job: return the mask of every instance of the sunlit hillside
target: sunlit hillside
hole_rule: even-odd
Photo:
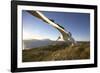
[[[78,42],[78,44],[74,46],[69,45],[69,47],[66,43],[55,45],[50,45],[42,47],[27,49],[22,51],[22,61],[24,62],[28,62],[43,61],[52,61],[56,60],[54,61],[59,60],[72,60],[85,59],[89,59],[90,57],[90,42]]]

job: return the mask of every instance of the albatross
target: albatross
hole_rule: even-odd
[[[62,40],[66,42],[68,42],[68,41],[72,43],[73,46],[74,44],[75,46],[76,42],[72,36],[72,35],[69,31],[64,29],[64,27],[59,24],[55,23],[56,22],[52,19],[50,19],[43,14],[42,12],[38,11],[27,11],[27,12],[36,17],[39,19],[40,19],[45,22],[52,26],[56,29],[61,33],[59,37],[60,37],[60,40]]]

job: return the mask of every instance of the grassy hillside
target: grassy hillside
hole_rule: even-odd
[[[25,62],[29,62],[42,61],[46,61],[61,60],[70,60],[85,59],[89,59],[90,57],[90,43],[88,42],[78,42],[78,45],[73,46],[69,45],[69,46],[65,43],[58,45],[51,45],[42,47],[29,49],[25,50],[22,51],[22,61]]]

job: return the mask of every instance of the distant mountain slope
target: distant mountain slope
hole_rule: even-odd
[[[55,44],[60,45],[61,45],[65,43],[64,41],[53,41],[49,39],[40,40],[34,39],[31,39],[27,40],[23,40],[23,49],[28,49],[41,47],[51,45],[57,45]],[[66,42],[66,45],[70,44],[70,42]]]
[[[48,39],[40,40],[34,39],[30,39],[32,40],[23,40],[24,49],[28,49],[37,47],[46,46],[52,44],[54,41]]]

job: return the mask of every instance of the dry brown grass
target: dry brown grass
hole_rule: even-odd
[[[65,44],[59,45],[51,45],[43,47],[38,48],[34,48],[27,50],[23,50],[22,54],[22,58],[23,62],[27,62],[42,61],[46,61],[61,60],[72,60],[85,59],[89,59],[90,57],[90,45],[89,44],[91,43],[87,42],[79,42],[79,44],[75,46],[69,46]]]

